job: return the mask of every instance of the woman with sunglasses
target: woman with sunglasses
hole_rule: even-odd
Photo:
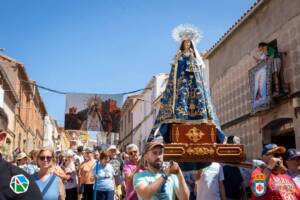
[[[93,172],[95,179],[95,187],[94,185],[95,194],[94,199],[99,200],[114,200],[115,190],[115,182],[114,178],[115,174],[114,170],[111,164],[109,164],[109,154],[105,151],[104,151],[100,153],[100,160],[98,161],[97,162],[95,167],[94,168]]]
[[[38,154],[37,157],[37,163],[40,169],[40,171],[34,174],[35,181],[43,195],[43,200],[64,200],[65,198],[64,185],[62,181],[58,176],[53,173],[54,158],[54,154],[52,150],[48,149],[41,149]]]

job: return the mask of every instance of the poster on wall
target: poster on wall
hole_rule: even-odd
[[[259,111],[264,110],[269,108],[271,103],[271,73],[269,65],[268,66],[266,62],[262,62],[250,70],[249,71],[250,90],[251,96],[251,101],[252,113],[255,113]]]
[[[90,94],[74,93],[70,93],[66,95],[65,122],[65,130],[76,130],[91,131],[111,133],[112,132],[119,133],[121,112],[121,108],[123,100],[123,95],[121,94],[112,95],[102,94]]]

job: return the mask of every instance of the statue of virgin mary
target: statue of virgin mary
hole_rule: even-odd
[[[170,143],[169,130],[170,124],[175,123],[193,124],[202,123],[212,123],[216,125],[217,129],[217,140],[219,143],[223,143],[225,137],[219,126],[219,121],[214,110],[211,99],[204,72],[205,66],[201,57],[196,49],[196,45],[202,37],[202,33],[195,27],[191,25],[180,25],[173,30],[173,37],[180,45],[179,49],[176,54],[172,62],[172,66],[167,85],[162,97],[160,109],[153,128],[148,138],[148,142],[158,139],[163,139],[163,143]],[[200,167],[190,167],[186,166],[189,171]]]

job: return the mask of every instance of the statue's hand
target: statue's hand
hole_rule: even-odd
[[[175,60],[178,61],[181,55],[181,51],[180,50],[176,53],[175,58]]]

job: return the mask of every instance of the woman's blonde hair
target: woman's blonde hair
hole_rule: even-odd
[[[52,161],[51,162],[52,164],[55,163],[55,156],[54,151],[50,148],[43,148],[39,150],[37,154],[37,160],[39,160],[40,155],[45,151],[47,151],[51,152],[52,156]],[[38,167],[40,167],[38,163],[38,161],[37,162]]]

